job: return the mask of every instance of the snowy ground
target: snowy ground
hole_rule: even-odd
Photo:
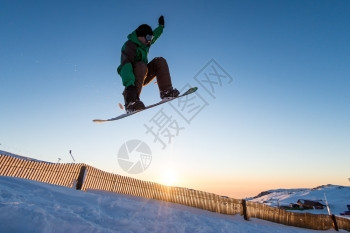
[[[125,233],[132,232],[177,232],[245,232],[264,232],[268,233],[281,232],[322,232],[286,226],[256,219],[249,221],[244,221],[242,217],[238,215],[233,216],[223,215],[180,205],[128,196],[97,192],[84,192],[52,185],[16,178],[0,176],[0,232],[4,233],[11,232],[24,232],[28,233],[35,232],[121,232]],[[333,229],[325,232],[335,232]]]

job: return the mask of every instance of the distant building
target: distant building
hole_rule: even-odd
[[[299,199],[297,202],[297,206],[298,205],[300,209],[324,209],[325,205],[321,203],[318,201],[307,200],[303,199]]]

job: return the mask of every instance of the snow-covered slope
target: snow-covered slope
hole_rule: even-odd
[[[316,231],[286,226],[256,219],[249,221],[244,221],[242,217],[238,215],[233,216],[223,215],[175,204],[110,193],[92,192],[84,192],[52,185],[16,178],[0,176],[0,232],[4,233],[17,232],[43,232],[47,233],[54,232],[145,232],[177,232],[255,232],[266,232],[270,233],[279,232],[318,232]],[[333,229],[326,232],[335,232]]]
[[[339,186],[335,185],[325,185],[310,189],[281,189],[265,191],[254,197],[248,200],[263,203],[272,206],[288,206],[292,203],[296,203],[300,199],[316,201],[326,205],[326,199],[327,199],[331,213],[337,215],[339,215],[345,211],[347,211],[347,205],[350,205],[350,187]],[[315,209],[307,210],[303,210],[301,211],[317,214],[328,214],[327,208],[319,210]]]

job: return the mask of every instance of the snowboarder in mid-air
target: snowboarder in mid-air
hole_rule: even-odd
[[[160,16],[158,20],[158,27],[153,30],[148,24],[142,24],[127,37],[128,39],[124,44],[121,50],[121,63],[118,67],[117,71],[121,77],[123,85],[125,88],[122,94],[124,95],[126,113],[109,119],[94,119],[93,122],[98,123],[114,121],[130,116],[143,110],[155,107],[173,100],[177,98],[181,98],[196,92],[198,88],[196,87],[191,87],[180,95],[179,91],[173,87],[167,61],[162,57],[156,57],[149,63],[147,56],[151,45],[159,38],[163,31],[164,27],[164,17]],[[151,82],[156,78],[160,94],[161,101],[146,107],[140,99],[140,95],[143,87]]]
[[[122,79],[123,84],[125,88],[123,92],[125,103],[125,108],[127,113],[145,109],[145,106],[140,99],[140,95],[143,87],[151,82],[156,76],[161,98],[163,100],[167,100],[179,96],[179,91],[172,86],[171,78],[167,61],[162,57],[155,57],[149,64],[147,56],[151,45],[159,38],[163,31],[164,27],[164,17],[160,16],[158,20],[158,27],[153,30],[148,24],[142,24],[127,37],[128,39],[123,46],[121,50],[121,63],[117,70]]]

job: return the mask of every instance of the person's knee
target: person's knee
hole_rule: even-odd
[[[162,64],[160,65],[167,64],[167,62],[165,58],[161,57],[156,57],[155,60],[157,63],[158,64]]]

